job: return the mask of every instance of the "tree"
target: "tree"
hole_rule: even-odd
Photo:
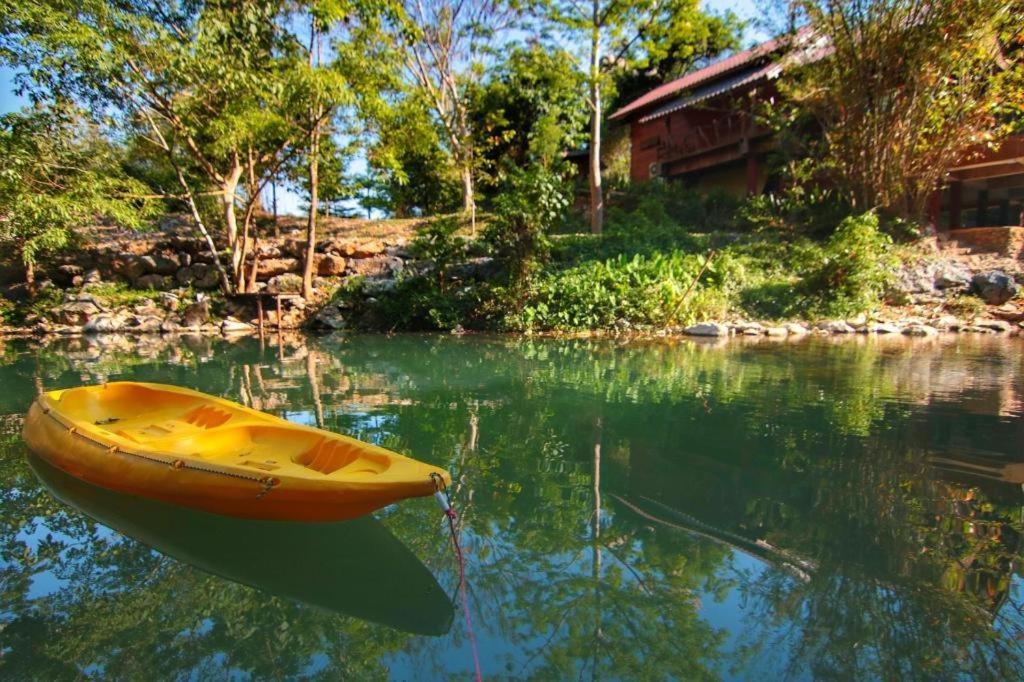
[[[108,219],[128,228],[140,228],[153,205],[140,198],[150,192],[143,183],[129,177],[121,167],[120,150],[101,135],[95,126],[87,123],[78,111],[68,106],[36,109],[0,116],[0,155],[4,160],[0,175],[0,244],[13,251],[24,265],[26,283],[32,291],[35,287],[35,267],[41,255],[66,247],[74,241],[79,229],[98,219]]]
[[[216,189],[220,199],[220,217],[231,258],[231,277],[240,288],[246,241],[236,218],[241,184],[251,170],[279,164],[292,134],[292,124],[280,115],[281,67],[289,52],[276,18],[281,6],[272,0],[245,0],[235,3],[174,3],[169,6],[89,0],[70,4],[62,0],[12,3],[1,21],[0,56],[25,71],[21,83],[34,97],[71,96],[90,102],[95,110],[117,116],[125,127],[138,129],[166,155],[201,232],[216,255],[217,250],[196,204],[196,181]],[[222,277],[222,287],[231,288],[227,275]]]
[[[462,205],[465,212],[475,216],[474,172],[475,158],[467,93],[468,87],[505,31],[511,28],[519,12],[517,4],[501,0],[482,0],[478,2],[465,2],[458,0],[410,0],[405,3],[405,17],[395,25],[397,43],[402,46],[407,76],[431,110],[453,164],[458,172],[462,189]]]
[[[708,36],[721,29],[722,24],[735,25],[735,18],[724,19],[704,13],[697,0],[592,0],[588,3],[577,0],[548,0],[544,5],[544,19],[552,25],[559,36],[586,46],[576,61],[584,69],[587,88],[586,103],[590,111],[589,154],[590,213],[592,233],[600,233],[603,227],[604,203],[600,163],[605,91],[609,84],[609,71],[653,64],[672,54],[698,53],[707,45]]]
[[[586,128],[587,112],[579,97],[584,85],[579,71],[564,68],[571,57],[562,50],[549,51],[537,44],[512,49],[504,59],[496,62],[489,71],[487,80],[471,90],[470,116],[481,175],[480,183],[493,194],[509,168],[523,167],[535,163],[548,168],[561,161],[563,154],[579,144]]]
[[[818,166],[841,184],[858,211],[880,208],[903,218],[920,219],[929,196],[943,184],[947,169],[989,145],[995,145],[1012,129],[1013,119],[1005,114],[1015,109],[1018,118],[1024,101],[1024,64],[1019,30],[1024,14],[1020,1],[1012,0],[802,0],[796,4],[795,21],[807,20],[811,30],[829,44],[829,55],[804,66],[782,83],[783,92],[794,106],[781,120],[781,128],[803,128],[808,118],[820,133],[820,143],[810,143],[807,156],[823,160]]]

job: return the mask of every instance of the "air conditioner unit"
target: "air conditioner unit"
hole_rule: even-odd
[[[659,177],[662,173],[662,164],[659,162],[653,162],[649,164],[649,176],[652,178]]]

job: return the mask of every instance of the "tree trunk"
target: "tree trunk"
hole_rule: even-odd
[[[320,132],[320,124],[316,122],[310,136],[310,145],[308,175],[310,187],[310,202],[307,226],[307,239],[305,259],[303,274],[302,293],[304,299],[311,300],[313,293],[312,281],[315,249],[318,196],[318,152]]]
[[[241,247],[238,230],[235,205],[235,198],[239,181],[244,169],[236,157],[234,167],[224,179],[221,188],[226,234],[231,256],[231,272],[236,273],[240,272]]]
[[[591,38],[590,81],[591,116],[589,172],[591,232],[595,234],[601,234],[603,227],[604,204],[600,163],[601,149],[601,119],[602,111],[600,81],[600,0],[593,0],[593,22]]]
[[[34,296],[36,292],[35,266],[33,261],[25,261],[23,257],[25,273],[25,280],[29,294]]]

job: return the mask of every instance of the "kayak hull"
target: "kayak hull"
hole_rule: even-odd
[[[303,521],[335,521],[355,518],[404,498],[431,495],[442,481],[446,486],[450,479],[445,471],[353,439],[289,422],[198,392],[152,384],[130,384],[145,387],[148,392],[108,401],[118,413],[133,409],[132,416],[148,426],[134,430],[115,429],[94,416],[107,414],[94,404],[103,402],[101,393],[90,401],[72,394],[76,391],[102,391],[120,385],[110,384],[105,388],[92,386],[40,395],[30,408],[22,434],[28,447],[50,464],[82,480],[109,489],[234,517]],[[230,415],[223,425],[198,419],[198,426],[176,417],[166,418],[168,410],[148,424],[145,406],[132,408],[130,400],[172,389],[176,401],[183,395],[202,405],[204,418],[213,408]],[[156,439],[149,447],[139,433],[176,429],[179,422],[192,430],[180,429],[181,435]],[[323,463],[340,450],[352,463],[334,471]],[[183,416],[197,412],[191,401],[182,404]]]

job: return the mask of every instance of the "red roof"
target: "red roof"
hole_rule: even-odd
[[[784,46],[790,37],[789,35],[771,39],[744,51],[740,52],[680,78],[655,88],[611,114],[608,119],[614,120],[625,117],[629,114],[709,80],[725,75],[734,70],[760,58],[769,55]],[[797,31],[796,36],[800,37],[809,30],[805,26]]]

